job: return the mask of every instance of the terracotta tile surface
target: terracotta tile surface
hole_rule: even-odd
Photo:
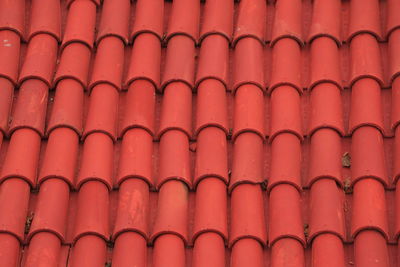
[[[102,0],[0,0],[0,267],[51,267],[126,267],[130,266],[191,267],[392,267],[399,266],[400,202],[400,33],[400,0],[205,0]]]

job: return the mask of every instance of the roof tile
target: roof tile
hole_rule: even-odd
[[[195,187],[202,180],[208,178],[216,178],[221,179],[224,183],[228,184],[229,180],[228,173],[227,144],[226,135],[221,129],[214,127],[207,127],[200,132],[197,139],[196,158],[194,185]]]
[[[124,62],[124,43],[118,38],[114,36],[108,36],[107,38],[103,38],[98,44],[96,56],[92,73],[91,81],[89,87],[90,90],[94,88],[96,85],[104,83],[109,84],[113,86],[118,90],[122,88],[122,74]]]
[[[80,169],[79,174],[76,181],[76,188],[80,188],[81,186],[89,181],[97,181],[103,183],[111,190],[113,184],[112,180],[113,148],[113,143],[110,137],[102,133],[92,133],[86,138],[84,143],[82,156]]]
[[[336,86],[329,83],[323,83],[316,85],[311,94],[310,99],[311,109],[310,120],[308,130],[309,135],[313,134],[320,129],[326,128],[330,128],[337,131],[340,135],[344,136],[345,132],[343,120],[342,103],[342,98],[340,90]]]
[[[138,128],[127,130],[123,137],[120,154],[117,180],[117,184],[122,184],[126,180],[133,178],[137,178],[142,179],[147,182],[150,186],[154,186],[154,180],[152,172],[152,166],[153,146],[152,137],[149,133],[142,129]]]
[[[270,190],[275,186],[282,184],[290,184],[297,188],[301,192],[302,184],[300,175],[301,173],[301,146],[300,141],[295,135],[288,133],[283,133],[276,136],[273,140],[271,146],[271,157],[270,176],[268,182],[268,190]]]
[[[114,249],[115,252],[113,256],[113,264],[118,265],[129,264],[133,266],[145,266],[147,263],[147,249],[146,240],[140,234],[133,232],[124,232],[119,235],[115,242]]]
[[[109,213],[107,208],[109,204],[108,187],[103,183],[94,180],[92,181],[88,181],[81,186],[78,196],[75,223],[74,234],[75,250],[80,250],[78,244],[82,241],[86,243],[88,239],[93,239],[94,236],[102,238],[103,240],[108,240],[110,235],[109,224]],[[98,258],[100,254],[93,254]],[[87,245],[81,246],[85,249]],[[95,242],[99,244],[99,241]]]
[[[174,236],[173,241],[172,238],[168,238],[172,244],[180,243],[176,239],[180,240],[183,247],[183,242],[188,243],[188,227],[187,223],[188,209],[188,189],[186,185],[180,181],[171,180],[165,182],[165,184],[160,188],[159,195],[156,219],[154,227],[152,230],[151,240],[154,245],[154,250],[157,250],[157,243],[165,243],[160,241],[162,238],[165,242],[165,237]],[[178,249],[174,249],[172,245],[169,250],[173,249],[174,253],[178,251]],[[162,259],[161,255],[158,260]],[[179,258],[175,259],[179,261]]]
[[[67,22],[62,42],[61,49],[65,48],[69,43],[79,42],[84,44],[91,48],[93,47],[94,39],[94,32],[96,20],[96,8],[95,4],[91,1],[84,1],[74,1],[71,5],[68,14]]]
[[[194,0],[175,0],[172,5],[171,16],[169,22],[168,29],[166,37],[166,41],[171,40],[173,36],[179,35],[183,35],[188,37],[192,39],[196,43],[197,43],[199,32],[200,10],[200,1]]]
[[[352,184],[356,183],[362,179],[375,179],[381,182],[385,185],[389,183],[387,175],[387,171],[385,165],[385,158],[382,134],[376,128],[364,126],[356,130],[353,134],[351,147],[352,163]]]
[[[169,130],[179,130],[186,134],[189,137],[191,137],[192,127],[191,115],[192,103],[192,95],[191,90],[185,83],[179,82],[174,82],[168,85],[164,93],[161,115],[161,119],[159,131],[159,136],[161,136]]]
[[[51,36],[47,34],[36,34],[29,42],[24,63],[20,72],[19,79],[20,84],[29,79],[37,79],[41,80],[46,83],[47,87],[51,87],[52,83],[57,56],[57,41]]]
[[[171,234],[163,234],[155,241],[153,253],[153,267],[169,266],[184,267],[185,265],[185,252],[184,241],[179,237],[175,235]]]
[[[98,236],[94,235],[85,235],[76,242],[73,248],[70,252],[71,253],[68,261],[71,267],[76,267],[84,265],[82,264],[95,265],[104,265],[106,261],[107,253],[107,248],[105,240]]]
[[[18,74],[19,62],[18,60],[20,52],[20,39],[18,35],[13,32],[6,30],[0,32],[0,42],[2,42],[2,46],[0,48],[0,57],[2,58],[0,66],[0,77],[5,78],[11,81],[15,85],[18,79]]]
[[[229,82],[228,78],[229,68],[229,42],[222,37],[218,35],[211,35],[204,39],[201,46],[200,51],[199,60],[197,68],[196,83],[196,88],[206,79],[215,79],[221,82],[228,88]]]
[[[116,0],[112,1],[105,1],[102,7],[102,11],[101,20],[97,37],[97,42],[100,42],[100,40],[108,36],[115,36],[119,38],[126,44],[128,43],[128,29],[129,25],[130,5],[130,0]]]
[[[299,91],[301,94],[303,91],[301,84],[301,49],[299,45],[293,40],[289,38],[284,38],[277,41],[274,45],[272,49],[272,68],[271,79],[268,90],[271,92],[280,86],[284,85],[288,85],[293,87]]]
[[[156,99],[154,86],[146,80],[135,80],[129,87],[125,100],[126,100],[123,120],[120,127],[121,128],[120,135],[121,137],[129,130],[135,128],[141,128],[147,131],[151,135],[155,135],[154,117],[155,103]]]
[[[1,214],[5,214],[10,216],[0,216],[0,232],[7,235],[2,237],[3,242],[7,242],[8,246],[4,246],[5,249],[10,249],[11,253],[13,248],[14,242],[15,237],[18,241],[18,243],[24,241],[24,232],[27,214],[28,210],[29,194],[29,185],[26,181],[14,176],[7,180],[2,183],[0,194],[0,208]],[[9,238],[8,235],[11,235],[13,238]],[[9,241],[12,245],[8,244]],[[12,259],[8,260],[12,262]]]
[[[79,136],[72,129],[61,127],[51,132],[49,136],[45,155],[43,161],[41,170],[40,170],[38,182],[40,184],[46,180],[54,178],[58,178],[63,180],[72,187],[74,186],[75,171],[77,166],[79,143]]]
[[[396,77],[400,76],[400,52],[398,48],[400,44],[400,30],[394,30],[390,36],[388,42],[388,46],[390,62],[390,70],[389,70],[391,77],[390,76],[392,82]]]
[[[241,0],[239,6],[237,10],[238,14],[237,13],[236,23],[234,31],[233,44],[236,45],[240,39],[247,37],[254,38],[262,43],[260,44],[263,45],[265,40],[265,32],[266,18],[267,10],[266,1],[260,0]]]
[[[242,133],[247,132],[252,132],[257,134],[263,139],[265,138],[264,123],[263,113],[264,107],[264,101],[263,92],[258,88],[252,84],[247,84],[240,86],[236,93],[235,98],[234,116],[235,118],[232,138],[235,139]]]
[[[346,236],[345,227],[345,219],[343,210],[344,196],[344,192],[337,186],[336,182],[330,179],[320,179],[313,184],[311,188],[310,205],[310,223],[309,240],[313,240],[317,236],[325,234],[335,234],[344,241]]]
[[[341,158],[343,154],[342,151],[342,142],[341,137],[338,133],[333,130],[328,128],[323,128],[325,129],[320,129],[313,134],[311,138],[310,151],[310,158],[308,179],[307,184],[310,185],[320,179],[332,179],[340,185],[344,184],[343,183]]]
[[[261,267],[264,265],[263,252],[263,248],[259,241],[249,238],[244,238],[239,240],[233,245],[232,250],[230,262],[232,267],[248,266]]]
[[[312,42],[311,47],[311,63],[310,61],[311,67],[310,73],[311,79],[309,87],[312,89],[316,86],[321,83],[331,83],[342,89],[342,79],[340,71],[340,58],[339,49],[333,41],[328,38],[324,37],[319,37]]]
[[[14,31],[18,34],[21,39],[24,39],[25,33],[25,0],[18,0],[16,1],[0,1],[0,30],[9,30]]]
[[[354,185],[352,218],[351,225],[351,232],[353,237],[364,234],[366,230],[372,229],[388,240],[388,226],[385,195],[383,186],[381,182],[374,179],[367,178],[362,180],[361,180]],[[355,238],[355,247],[357,247],[357,238]]]
[[[300,114],[301,115],[300,96],[297,90],[290,86],[283,85],[278,87],[273,91],[271,95],[270,106],[270,114],[271,112],[269,140],[271,142],[277,136],[282,133],[291,133],[297,136],[301,140],[303,140],[302,122]]]
[[[61,260],[65,253],[60,243],[59,238],[52,233],[46,232],[41,232],[33,237],[30,242],[30,246],[25,255],[23,256],[27,255],[20,261],[24,263],[23,264],[27,265],[44,264],[55,265],[59,264],[57,257],[47,257],[45,258],[37,257],[47,246],[51,246],[49,250],[47,250],[50,254],[55,255],[60,255]],[[63,262],[60,263],[63,264]]]
[[[311,259],[315,264],[332,267],[335,266],[345,266],[344,246],[341,239],[335,235],[331,234],[322,234],[315,237],[313,242],[312,249],[312,257]]]
[[[9,114],[10,114],[13,97],[13,89],[14,89],[12,84],[9,80],[3,79],[0,78],[0,82],[2,90],[0,90],[0,135],[3,136],[7,134],[8,127],[9,123]],[[2,141],[0,139],[0,147],[1,145]]]
[[[47,124],[47,132],[48,136],[54,129],[65,127],[72,129],[80,136],[82,132],[82,118],[83,112],[84,94],[82,86],[74,80],[70,79],[65,79],[58,82],[52,112],[50,119]]]
[[[44,232],[49,232],[55,234],[63,242],[65,242],[66,220],[68,212],[69,189],[68,184],[58,179],[49,179],[42,183],[34,215],[34,219],[29,231],[28,240],[32,240],[33,236],[39,235]]]
[[[372,35],[378,40],[382,39],[381,31],[381,27],[379,19],[379,0],[370,0],[364,1],[360,0],[350,1],[350,17],[349,28],[347,36],[347,40],[349,41],[356,36],[363,33],[367,33]]]
[[[266,245],[267,239],[265,216],[264,217],[263,192],[259,185],[245,184],[238,185],[233,191],[231,198],[231,224],[229,245],[233,247],[238,240],[251,238],[259,241],[262,245]]]
[[[149,191],[148,186],[145,181],[138,179],[127,179],[120,185],[120,196],[118,202],[118,209],[113,236],[114,241],[126,232],[132,232],[140,234],[146,239],[148,238],[149,229],[148,224],[149,220],[148,216],[149,208]]]
[[[391,35],[392,32],[396,29],[400,28],[400,19],[398,15],[397,17],[397,14],[396,9],[397,11],[400,7],[400,3],[398,1],[394,0],[388,0],[387,3],[387,18],[386,33],[387,37]]]
[[[196,117],[195,132],[196,136],[199,135],[202,130],[208,127],[217,127],[224,131],[227,135],[229,132],[227,105],[227,96],[224,85],[220,82],[211,78],[203,81],[199,86],[197,92],[197,110]]]
[[[163,0],[155,0],[151,1],[145,0],[138,0],[136,4],[135,21],[133,25],[131,34],[129,38],[134,39],[142,33],[151,33],[158,37],[160,41],[164,38],[163,29],[164,2]]]
[[[195,47],[192,40],[186,36],[178,35],[170,40],[168,43],[166,58],[165,68],[162,80],[162,90],[169,84],[173,82],[181,82],[185,83],[192,88],[194,87],[195,64],[196,52]]]
[[[10,126],[9,133],[10,135],[14,132],[19,129],[25,128],[29,128],[35,130],[39,135],[43,136],[44,134],[45,123],[47,103],[48,93],[48,89],[45,83],[40,80],[33,79],[29,79],[21,85],[18,96],[18,100],[13,114],[12,115],[12,120]]]
[[[362,78],[369,77],[374,79],[382,85],[383,85],[383,78],[381,62],[380,56],[380,52],[377,40],[369,34],[360,34],[355,37],[350,43],[351,61],[351,74],[350,88],[357,81]],[[368,57],[365,57],[365,53],[369,55]]]
[[[199,182],[197,187],[195,217],[193,229],[193,239],[195,243],[200,236],[208,235],[206,233],[217,233],[226,241],[228,237],[227,212],[227,206],[226,185],[224,182],[217,178],[209,177]]]
[[[313,7],[312,19],[310,28],[310,32],[308,37],[308,41],[311,42],[321,37],[325,36],[331,38],[340,46],[342,38],[341,37],[340,26],[341,4],[341,0],[315,0]]]
[[[211,232],[206,233],[201,235],[196,239],[193,250],[193,267],[208,266],[224,266],[225,262],[225,250],[224,241],[221,236],[215,233]]]
[[[160,73],[161,51],[161,44],[159,40],[154,35],[147,33],[143,33],[136,37],[135,41],[132,48],[131,57],[130,63],[127,75],[126,84],[129,86],[133,81],[140,80],[149,80],[157,90],[160,86]]]
[[[233,145],[232,173],[229,186],[229,190],[231,191],[240,184],[245,183],[255,184],[264,182],[263,169],[263,139],[258,135],[252,132],[246,132],[237,136]]]
[[[241,86],[247,84],[253,84],[257,86],[263,91],[265,87],[264,73],[263,68],[263,46],[255,39],[246,37],[241,39],[236,45],[234,51],[234,61],[233,86],[232,90],[235,91]]]
[[[271,46],[273,46],[280,40],[284,38],[291,38],[296,41],[301,45],[303,45],[303,41],[301,25],[300,20],[301,22],[302,6],[302,1],[298,0],[278,0],[275,5],[275,14],[273,26],[272,35]]]
[[[91,54],[88,48],[80,44],[75,43],[71,43],[63,50],[60,59],[60,63],[58,67],[57,71],[55,75],[54,82],[56,84],[60,81],[64,79],[73,79],[80,83],[83,88],[86,89],[88,82],[88,75],[90,62],[90,58]]]
[[[284,238],[279,240],[272,246],[271,251],[271,262],[272,266],[280,267],[284,267],[288,262],[295,265],[295,266],[303,264],[304,260],[304,256],[302,244],[296,240],[289,238]]]
[[[206,1],[204,8],[204,21],[201,27],[200,38],[201,43],[207,36],[217,34],[222,36],[226,38],[230,42],[232,38],[233,26],[233,19],[234,5],[233,1],[229,0],[222,0],[224,1],[216,0],[212,0],[210,1]]]
[[[29,32],[28,36],[28,40],[34,36],[38,34],[48,34],[54,37],[59,43],[61,40],[61,9],[59,1],[45,0],[36,0],[32,1],[31,10],[31,18]]]
[[[117,139],[117,129],[116,120],[118,109],[118,93],[112,85],[102,83],[95,86],[91,94],[88,113],[83,135],[83,138],[87,138],[90,134],[98,132],[106,134],[114,141]]]
[[[169,130],[161,137],[159,150],[160,156],[159,177],[157,183],[157,188],[159,188],[165,183],[170,180],[177,180],[181,181],[185,184],[190,188],[192,186],[192,182],[190,164],[189,145],[189,141],[187,137],[183,132],[176,130]]]
[[[275,244],[279,247],[280,241],[285,242],[284,240],[293,239],[298,240],[295,242],[305,245],[305,240],[301,210],[300,193],[294,186],[287,184],[278,184],[270,191],[269,206],[269,245],[273,248]]]
[[[367,78],[359,80],[354,84],[352,90],[351,107],[350,119],[349,124],[350,132],[354,132],[358,128],[365,125],[376,127],[379,130],[384,131],[383,122],[382,106],[381,95],[381,89],[379,85],[375,80]]]
[[[354,252],[355,260],[364,266],[370,265],[371,260],[380,263],[384,266],[389,266],[389,258],[388,254],[386,241],[382,235],[374,231],[364,231],[355,239],[354,246]]]

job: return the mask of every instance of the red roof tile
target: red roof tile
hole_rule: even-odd
[[[237,17],[236,18],[236,22],[234,27],[233,44],[236,45],[240,39],[250,37],[260,41],[261,44],[263,44],[265,40],[266,28],[266,1],[260,0],[243,0],[236,8]]]
[[[173,0],[71,0],[55,1],[45,0],[19,1],[0,0],[0,266],[123,267],[127,266],[182,267],[264,266],[390,267],[399,265],[400,203],[400,92],[400,25],[398,0],[294,0],[267,1],[263,0]]]
[[[68,11],[67,23],[65,27],[64,32],[61,49],[69,44],[76,42],[80,42],[87,45],[89,48],[93,48],[94,37],[95,33],[94,30],[96,22],[96,7],[94,3],[90,1],[77,1],[72,5],[71,5]],[[64,63],[61,60],[60,63]]]
[[[135,40],[132,46],[131,57],[127,74],[126,81],[126,85],[129,87],[133,81],[140,80],[142,83],[142,80],[147,80],[152,83],[155,88],[159,88],[160,84],[160,73],[161,51],[161,44],[158,38],[152,34],[148,33],[141,33]],[[152,111],[154,108],[152,106]]]
[[[21,39],[24,39],[25,31],[26,33],[25,26],[25,8],[26,8],[24,0],[19,0],[15,1],[1,1],[0,6],[1,13],[0,18],[0,29],[6,32],[8,30],[13,31],[18,34]]]
[[[341,42],[340,23],[340,16],[341,0],[323,1],[325,0],[315,0],[313,6],[312,20],[309,31],[308,41],[311,42],[324,36],[331,38],[340,46]],[[320,38],[323,40],[324,38]]]
[[[128,42],[128,30],[129,26],[130,4],[130,0],[114,0],[112,1],[105,1],[102,7],[101,19],[97,35],[97,42],[109,36],[114,36],[119,37],[126,45]]]
[[[201,26],[200,41],[204,40],[209,35],[219,34],[224,37],[230,42],[232,38],[233,24],[234,1],[228,0],[210,0],[205,3],[204,7],[203,16],[204,20]]]

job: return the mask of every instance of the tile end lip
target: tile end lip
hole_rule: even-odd
[[[260,237],[250,234],[244,234],[246,235],[241,235],[233,239],[230,239],[228,243],[228,247],[231,248],[238,242],[241,240],[246,239],[252,239],[258,242],[259,242],[262,247],[266,247],[268,242],[264,239]]]
[[[299,235],[289,234],[283,234],[275,237],[271,240],[269,242],[268,246],[271,247],[278,241],[284,239],[292,239],[298,241],[305,249],[307,244],[304,236],[302,237],[297,236]]]
[[[369,34],[374,37],[375,37],[378,42],[380,42],[384,41],[384,40],[381,35],[381,34],[369,29],[359,29],[361,30],[357,30],[349,34],[349,35],[346,40],[347,43],[351,43],[352,39],[353,39],[357,36],[363,34]]]
[[[318,181],[325,179],[327,180],[331,180],[335,181],[339,188],[344,188],[344,183],[342,177],[338,177],[334,175],[328,174],[320,174],[322,175],[317,175],[310,178],[307,182],[305,186],[308,188],[311,188],[313,184],[317,182]]]
[[[221,181],[226,185],[230,184],[229,183],[229,181],[228,174],[224,176],[224,175],[219,174],[210,172],[210,173],[205,174],[195,177],[193,184],[193,188],[195,191],[197,187],[200,183],[201,182],[209,178],[217,179]]]
[[[143,181],[149,186],[149,190],[153,189],[154,187],[154,182],[150,179],[152,178],[146,177],[147,176],[136,174],[138,175],[132,174],[128,174],[130,175],[119,176],[117,179],[117,187],[120,187],[122,183],[131,179],[138,179]]]
[[[198,230],[194,233],[191,239],[191,243],[194,244],[195,244],[197,237],[198,239],[201,235],[209,233],[213,233],[219,235],[223,240],[226,245],[228,241],[228,237],[227,234],[222,231],[215,228],[213,228],[209,227],[209,228]]]
[[[328,33],[317,33],[310,35],[308,38],[307,43],[311,44],[314,41],[319,38],[323,38],[323,37],[332,39],[337,45],[339,48],[341,47],[343,43],[340,39],[340,38],[332,34]]]
[[[388,180],[387,176],[383,177],[373,174],[365,174],[367,175],[362,175],[355,177],[351,180],[351,186],[354,187],[356,183],[357,183],[365,179],[372,179],[377,181],[381,183],[384,188],[388,188],[389,186]]]
[[[110,242],[109,237],[108,237],[103,234],[99,233],[95,231],[92,231],[88,230],[90,231],[85,231],[81,233],[77,234],[75,234],[75,236],[72,241],[72,244],[76,244],[77,241],[81,238],[85,236],[90,236],[88,235],[95,236],[96,236],[102,239],[106,242]]]
[[[39,186],[46,181],[52,179],[57,179],[65,182],[68,186],[70,190],[74,190],[74,184],[71,178],[69,178],[64,175],[52,174],[48,174],[50,175],[39,175],[38,182],[37,181],[38,186]]]
[[[186,246],[189,246],[189,240],[182,234],[176,231],[170,230],[162,230],[152,234],[150,238],[149,242],[152,246],[156,242],[157,238],[163,235],[174,235],[178,237],[183,241]]]
[[[39,227],[33,231],[30,231],[26,238],[26,242],[29,243],[30,243],[31,239],[36,235],[44,232],[46,233],[50,233],[54,235],[60,239],[61,244],[66,244],[65,233],[61,233],[56,230],[50,228],[44,227]]]
[[[111,239],[112,242],[115,242],[118,237],[125,233],[129,232],[134,233],[136,233],[140,235],[145,239],[148,244],[149,242],[149,238],[148,233],[145,232],[136,227],[127,227],[122,229],[121,229],[113,233]]]
[[[351,239],[355,239],[357,235],[364,231],[375,231],[379,233],[383,236],[388,243],[389,241],[389,235],[386,230],[378,226],[361,226],[363,227],[359,227],[356,229],[352,229]]]
[[[274,187],[281,185],[290,185],[294,187],[300,194],[303,192],[303,189],[301,185],[291,181],[285,180],[287,181],[278,181],[273,183],[269,183],[267,187],[267,192],[270,193]]]
[[[345,233],[341,233],[337,231],[329,230],[318,230],[320,231],[312,232],[310,235],[307,239],[307,244],[311,244],[314,239],[321,235],[328,234],[337,236],[340,240],[341,238],[342,242],[344,242],[346,241],[345,237]]]
[[[76,38],[73,38],[62,42],[60,48],[60,53],[62,53],[65,48],[72,44],[81,44],[87,47],[92,53],[94,44],[93,43],[91,44],[88,42],[84,40]]]
[[[208,30],[210,31],[202,32],[201,34],[198,41],[198,44],[200,47],[202,43],[207,37],[215,35],[219,35],[225,38],[228,42],[230,45],[232,42],[232,36],[225,32],[220,30]]]
[[[24,238],[19,235],[18,234],[13,232],[9,230],[4,229],[0,229],[0,234],[8,234],[14,237],[18,240],[21,245],[25,244],[24,243]]]

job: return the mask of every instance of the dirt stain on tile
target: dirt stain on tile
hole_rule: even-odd
[[[345,152],[342,157],[342,166],[346,168],[350,168],[351,166],[351,157],[349,152]]]
[[[27,217],[26,219],[25,228],[25,234],[28,234],[30,230],[34,216],[34,212],[30,212]]]

